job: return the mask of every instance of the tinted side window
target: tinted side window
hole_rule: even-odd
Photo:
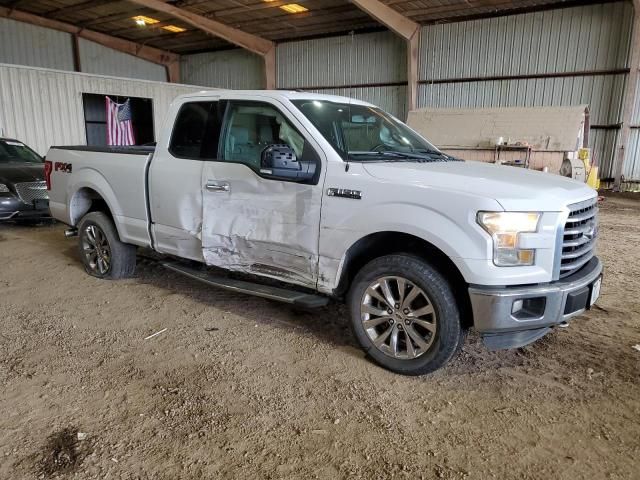
[[[190,102],[183,105],[178,113],[170,141],[169,151],[176,157],[194,159],[213,159],[217,157],[218,142],[220,134],[221,118],[219,102]]]
[[[270,145],[285,144],[294,150],[298,159],[302,158],[305,147],[305,140],[290,122],[274,107],[265,103],[240,103],[231,105],[228,117],[228,124],[226,138],[224,146],[224,160],[244,163],[256,171],[260,169],[262,152]]]

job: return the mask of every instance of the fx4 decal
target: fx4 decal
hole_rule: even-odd
[[[61,171],[65,173],[72,173],[72,164],[70,163],[59,162],[55,162],[54,167],[54,171],[59,172],[57,171]]]
[[[65,173],[72,173],[72,164],[63,162],[52,162],[45,159],[44,170],[44,174],[45,178],[46,188],[49,192],[51,189],[51,174],[53,171],[57,172],[59,171]]]

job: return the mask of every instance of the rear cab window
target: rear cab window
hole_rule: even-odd
[[[179,158],[199,160],[216,159],[218,155],[218,149],[223,116],[226,102],[222,101],[199,101],[197,102],[188,102],[182,105],[177,115],[171,137],[169,151],[172,155]]]

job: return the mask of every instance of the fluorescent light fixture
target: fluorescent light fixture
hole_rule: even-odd
[[[165,25],[167,26],[162,26],[161,28],[167,31],[175,33],[180,33],[186,31],[186,29],[184,28],[173,25]]]
[[[294,3],[289,3],[291,4],[286,4],[279,7],[281,9],[287,12],[292,14],[304,12],[308,11],[309,10],[305,7],[301,5]]]
[[[150,25],[154,24],[159,23],[159,20],[155,19],[154,18],[142,15],[138,15],[140,16],[135,16],[131,18],[140,26]]]

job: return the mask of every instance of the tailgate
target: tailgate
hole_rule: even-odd
[[[71,223],[68,216],[67,201],[66,191],[72,169],[71,164],[64,161],[65,157],[59,149],[51,148],[48,152],[45,158],[45,178],[47,189],[49,192],[49,205],[52,217],[62,222],[69,224]]]

